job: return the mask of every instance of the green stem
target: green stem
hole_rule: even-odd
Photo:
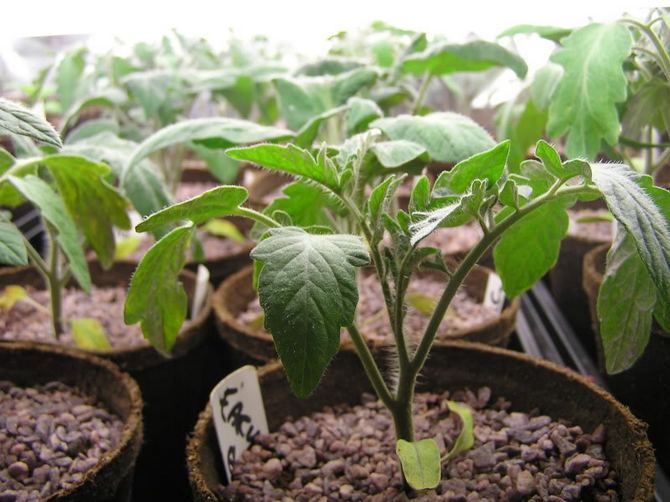
[[[621,144],[632,147],[639,148],[649,149],[650,148],[670,148],[670,143],[662,143],[644,142],[638,141],[634,139],[625,137],[620,135],[619,141]]]
[[[240,207],[235,210],[235,215],[246,217],[258,222],[268,227],[273,228],[278,228],[282,226],[276,221],[272,218],[262,213],[250,208]]]
[[[530,212],[547,202],[557,197],[564,195],[598,191],[590,187],[582,185],[565,187],[559,190],[562,183],[559,179],[546,193],[521,208],[504,219],[490,230],[466,256],[454,272],[438,303],[426,329],[411,364],[414,380],[424,365],[440,324],[450,304],[458,289],[471,270],[491,245],[501,236],[503,232]]]
[[[654,46],[658,54],[660,66],[665,75],[666,80],[670,80],[670,57],[662,42],[654,30],[648,25],[634,19],[629,18],[625,18],[621,20],[624,23],[630,24],[636,27],[647,36]]]
[[[365,342],[362,335],[353,323],[346,328],[347,329],[354,344],[356,351],[370,382],[382,403],[391,411],[395,410],[395,403],[377,365],[369,348]]]
[[[49,270],[48,266],[44,260],[39,254],[28,240],[24,236],[23,238],[24,244],[26,248],[27,253],[29,257],[45,281],[47,287],[48,283]]]
[[[412,115],[416,115],[420,110],[422,105],[429,86],[433,76],[433,74],[427,71],[424,75],[422,82],[413,105],[412,111]]]
[[[58,338],[63,334],[62,312],[62,303],[61,288],[59,276],[60,269],[58,245],[55,236],[55,231],[51,225],[47,223],[47,230],[49,237],[50,248],[49,249],[50,256],[49,261],[49,266],[50,270],[48,275],[49,279],[48,284],[50,296],[51,308],[51,317],[54,336]]]

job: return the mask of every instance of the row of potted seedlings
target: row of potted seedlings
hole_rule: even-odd
[[[271,434],[259,437],[234,465],[232,481],[223,478],[210,407],[201,414],[187,449],[188,473],[196,500],[310,498],[464,497],[471,491],[481,498],[648,500],[653,494],[654,457],[642,424],[607,394],[569,371],[509,351],[467,343],[481,342],[504,347],[512,331],[519,295],[553,268],[568,227],[568,208],[602,199],[616,222],[616,240],[605,268],[596,317],[603,330],[605,359],[618,351],[628,366],[643,351],[653,311],[660,326],[668,316],[668,193],[629,167],[562,159],[551,146],[540,140],[530,161],[516,161],[516,141],[498,143],[472,120],[452,112],[388,116],[373,101],[355,95],[374,82],[364,68],[349,69],[330,78],[282,80],[277,89],[288,129],[228,118],[192,119],[164,127],[137,143],[105,133],[87,144],[64,142],[46,123],[12,102],[2,101],[2,129],[46,145],[30,160],[3,152],[0,193],[6,206],[27,199],[40,209],[49,237],[46,260],[38,254],[5,217],[2,227],[2,261],[8,265],[32,264],[30,268],[3,272],[3,338],[76,346],[78,351],[3,340],[2,353],[10,362],[2,390],[7,409],[3,435],[10,463],[1,471],[7,500],[31,500],[51,496],[106,500],[129,490],[134,455],[139,455],[133,490],[138,497],[160,493],[163,475],[178,480],[183,468],[184,441],[215,382],[241,362],[268,363],[258,371]],[[422,112],[424,92],[442,74],[505,65],[524,75],[523,61],[494,44],[428,45],[416,36],[400,64],[406,72],[425,75],[410,111]],[[254,179],[248,187],[223,184],[200,193],[207,183],[193,173],[197,185],[166,191],[149,157],[184,144],[204,146],[242,164],[240,180]],[[482,303],[492,271],[484,265],[494,266],[508,298],[500,313]],[[294,180],[277,192],[278,184],[253,192],[268,175],[258,175],[258,166]],[[145,219],[130,233],[115,240],[115,230],[130,230],[125,195]],[[28,376],[36,357],[54,358],[70,358],[52,365],[57,370]],[[144,443],[142,447],[138,387],[101,358],[113,361],[137,381],[144,400]],[[186,268],[208,262],[215,293]],[[311,91],[325,89],[332,100],[306,112]],[[579,30],[563,41],[565,53],[585,35]],[[307,76],[334,67],[332,62],[303,69]],[[102,385],[76,368],[94,365]],[[165,484],[165,497],[187,488]],[[56,395],[57,406],[45,405],[44,394]],[[208,324],[213,305],[218,338]],[[157,241],[152,247],[142,240],[148,232]],[[329,142],[313,149],[318,138]]]

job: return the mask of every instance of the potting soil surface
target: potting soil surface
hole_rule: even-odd
[[[112,348],[132,348],[149,345],[142,336],[139,324],[126,326],[123,319],[123,308],[127,290],[122,287],[101,288],[93,286],[90,295],[78,289],[68,288],[63,290],[62,304],[64,319],[64,332],[57,340],[53,335],[51,317],[48,311],[49,305],[49,295],[47,291],[26,287],[29,297],[43,306],[48,310],[39,309],[29,303],[19,301],[10,310],[0,310],[0,339],[9,340],[22,340],[64,344],[74,346],[75,342],[72,336],[69,320],[83,318],[94,318],[103,326],[108,341]]]

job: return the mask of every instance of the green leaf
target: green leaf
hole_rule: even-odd
[[[647,126],[652,126],[663,131],[670,132],[670,86],[667,81],[655,77],[650,80],[645,82],[636,91],[627,104],[625,113],[623,119],[623,128],[626,136],[634,138],[642,138],[643,129]]]
[[[603,194],[610,211],[633,238],[639,254],[665,303],[670,305],[670,192],[652,185],[652,179],[648,176],[639,174],[624,165],[614,164],[592,164],[593,180]]]
[[[537,109],[542,111],[546,111],[550,104],[554,93],[563,76],[564,72],[563,67],[557,64],[552,63],[548,63],[536,72],[530,88],[531,98],[532,102],[536,105]]]
[[[498,35],[496,38],[500,38],[517,35],[518,34],[536,34],[543,38],[559,43],[558,42],[563,38],[571,34],[573,30],[554,26],[541,25],[521,24],[507,29]]]
[[[444,75],[457,72],[483,71],[495,67],[507,67],[513,70],[519,78],[524,78],[527,72],[527,65],[521,57],[498,44],[485,41],[479,40],[462,44],[442,43],[434,46],[430,46],[423,52],[406,57],[401,64],[402,72],[421,75],[428,73],[435,75]]]
[[[110,350],[111,346],[105,332],[104,328],[97,319],[89,318],[79,318],[70,320],[72,337],[76,345],[80,348],[88,350],[97,350],[101,351]]]
[[[317,386],[328,364],[339,348],[341,327],[349,325],[353,320],[358,298],[355,269],[369,262],[367,250],[359,237],[351,235],[312,235],[294,226],[273,230],[270,236],[258,244],[251,254],[252,258],[263,263],[259,279],[259,298],[264,311],[266,329],[272,334],[278,354],[285,368],[292,390],[301,398],[308,396]]]
[[[439,483],[441,478],[441,462],[439,448],[435,440],[431,438],[427,438],[419,441],[411,442],[399,439],[396,444],[396,452],[399,458],[405,478],[411,487],[417,490],[431,489],[436,487]]]
[[[496,272],[500,275],[506,295],[511,298],[519,295],[528,289],[540,279],[555,265],[559,253],[561,240],[566,235],[569,223],[569,218],[566,210],[567,202],[561,199],[555,199],[540,206],[523,217],[509,228],[502,236],[495,248],[493,253]]]
[[[215,217],[235,215],[241,204],[247,200],[248,193],[245,188],[237,186],[227,186],[223,185],[206,191],[199,195],[156,212],[137,225],[136,232],[144,232],[156,230],[168,224],[190,219],[196,225]]]
[[[462,225],[478,214],[486,195],[486,182],[481,180],[474,180],[467,192],[459,197],[446,197],[436,201],[440,204],[439,208],[429,211],[421,211],[413,212],[411,216],[413,221],[409,228],[411,235],[411,242],[413,246],[441,226],[452,227]]]
[[[224,219],[215,218],[210,220],[203,226],[203,230],[211,235],[227,238],[236,242],[243,242],[246,240],[244,236],[234,224]]]
[[[86,262],[75,223],[70,216],[62,200],[58,195],[46,182],[35,176],[29,175],[23,178],[12,176],[8,178],[16,189],[20,192],[38,208],[43,218],[47,220],[55,229],[57,233],[56,239],[59,246],[66,255],[72,274],[85,292],[90,291],[91,281]]]
[[[81,112],[90,107],[99,107],[114,108],[120,105],[125,99],[125,94],[118,89],[112,88],[99,95],[86,97],[75,102],[68,108],[62,119],[61,131],[67,131]]]
[[[65,54],[56,68],[56,83],[58,98],[62,111],[68,110],[72,105],[76,99],[76,94],[79,86],[79,82],[84,72],[86,61],[85,62],[86,48],[80,48]]]
[[[517,172],[520,165],[526,158],[530,147],[535,144],[543,136],[547,121],[548,115],[546,111],[542,111],[538,109],[533,101],[529,99],[518,119],[506,136],[511,140],[508,162],[512,172]]]
[[[456,413],[460,418],[462,425],[461,430],[451,449],[445,456],[443,460],[448,461],[460,454],[461,453],[470,450],[474,444],[474,422],[472,410],[466,405],[453,401],[447,401],[450,411]]]
[[[409,212],[412,213],[416,211],[424,211],[428,208],[430,200],[430,183],[427,176],[423,175],[416,180],[410,195],[409,208]]]
[[[303,228],[318,225],[330,225],[330,220],[324,212],[324,208],[335,207],[333,200],[321,189],[313,185],[303,182],[295,182],[285,186],[282,190],[284,196],[276,198],[264,211],[265,214],[271,215],[277,211],[281,211],[290,217],[292,224]]]
[[[13,266],[18,265],[24,265],[28,263],[27,253],[22,234],[14,224],[1,218],[0,219],[0,264]]]
[[[298,176],[302,176],[318,182],[334,190],[338,190],[338,180],[336,170],[326,162],[320,162],[311,155],[309,151],[291,144],[285,145],[260,144],[248,147],[233,148],[226,151],[227,155],[235,159],[252,162],[265,168],[287,173]]]
[[[419,292],[408,292],[406,296],[407,304],[416,310],[421,314],[428,317],[434,312],[438,302],[436,298]]]
[[[336,75],[360,68],[363,66],[363,62],[353,59],[348,59],[340,57],[327,57],[317,61],[309,63],[303,65],[296,71],[296,75],[313,76]]]
[[[507,140],[486,151],[478,153],[467,159],[460,162],[450,170],[441,172],[438,178],[435,182],[433,190],[434,194],[438,196],[445,196],[464,193],[475,179],[487,180],[490,187],[495,185],[503,173],[509,153],[511,141]]]
[[[279,99],[282,115],[291,129],[297,130],[301,128],[311,119],[326,111],[344,104],[351,97],[355,95],[361,90],[372,85],[377,77],[375,72],[366,68],[359,68],[348,72],[329,76],[289,78],[278,78],[273,80]]]
[[[65,140],[68,145],[72,145],[103,133],[110,133],[110,135],[115,136],[119,134],[120,130],[119,124],[115,120],[109,119],[94,119],[92,120],[88,120],[78,125],[69,132],[67,134]]]
[[[654,307],[657,298],[655,285],[638,253],[632,236],[620,228],[611,249],[608,253],[606,269],[602,284],[599,291],[597,303],[597,311],[600,322],[600,331],[607,372],[611,374],[623,371],[632,366],[642,354],[649,340],[652,324]]]
[[[298,132],[293,143],[300,147],[307,148],[311,147],[319,132],[321,125],[328,120],[347,110],[347,106],[340,106],[328,110],[312,118],[306,123],[302,127]]]
[[[293,133],[284,129],[259,125],[252,122],[237,119],[217,117],[185,120],[173,125],[161,129],[143,141],[137,148],[132,156],[128,161],[125,171],[129,171],[137,165],[142,159],[159,150],[172,145],[192,141],[199,141],[211,148],[217,148],[224,149],[235,145],[255,143],[266,141],[280,141],[292,138]]]
[[[29,296],[25,288],[21,286],[17,285],[7,285],[0,296],[0,309],[7,310],[11,310],[16,303],[29,298]]]
[[[195,143],[190,143],[189,148],[194,151],[197,157],[205,162],[210,173],[222,184],[233,184],[238,177],[241,163],[231,158],[225,154],[225,151],[212,149],[206,147]]]
[[[132,255],[139,247],[142,241],[142,237],[135,235],[129,235],[119,239],[117,239],[115,252],[114,256],[114,260],[117,261],[122,260]]]
[[[376,236],[379,236],[383,230],[382,216],[387,213],[389,207],[393,196],[400,185],[404,180],[404,176],[396,177],[392,175],[386,178],[378,185],[373,189],[368,199],[367,204],[368,212],[371,226]]]
[[[411,141],[403,140],[391,141],[378,142],[372,145],[370,149],[381,165],[385,168],[395,168],[406,165],[413,168],[418,163],[423,167],[429,160],[426,148],[419,144]]]
[[[124,308],[124,321],[129,325],[141,322],[141,327],[144,337],[161,353],[168,355],[175,342],[180,329],[187,315],[188,301],[187,295],[179,279],[179,275],[186,261],[186,255],[195,227],[189,224],[174,229],[153,245],[142,258],[131,280]]]
[[[566,153],[568,157],[585,157],[593,160],[600,149],[602,139],[612,146],[617,143],[620,131],[620,127],[616,104],[626,100],[627,83],[622,64],[630,54],[632,46],[632,38],[628,28],[618,23],[612,24],[592,24],[573,32],[564,42],[564,47],[554,54],[550,60],[564,67],[565,73],[554,94],[549,110],[548,134],[556,139],[567,132]]]
[[[429,153],[431,160],[447,163],[456,163],[495,146],[495,142],[483,128],[467,117],[452,112],[440,112],[422,116],[401,115],[396,117],[379,119],[372,122],[369,127],[380,129],[388,137],[393,140],[407,140],[423,146]]]
[[[9,133],[28,137],[36,141],[42,142],[53,146],[57,148],[61,148],[62,144],[61,140],[54,128],[44,119],[37,116],[22,106],[6,99],[0,97],[0,130],[8,131]]]
[[[47,166],[56,181],[60,194],[70,214],[96,253],[103,267],[109,267],[113,263],[115,250],[114,227],[129,229],[131,224],[126,211],[128,204],[127,200],[103,179],[111,171],[106,165],[92,162],[82,157],[56,155],[42,158],[40,163]]]
[[[352,97],[347,101],[348,109],[346,116],[346,127],[348,136],[365,131],[370,123],[374,120],[383,117],[383,112],[375,101],[370,100],[357,97]]]

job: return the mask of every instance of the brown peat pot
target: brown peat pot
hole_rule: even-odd
[[[212,288],[208,284],[208,291],[201,311],[192,319],[187,320],[179,335],[171,357],[167,358],[149,346],[126,349],[114,349],[107,351],[84,351],[116,363],[121,369],[128,372],[138,383],[145,403],[144,416],[145,430],[143,447],[137,462],[134,491],[136,496],[151,497],[164,493],[166,497],[175,493],[187,494],[188,486],[183,465],[183,451],[186,435],[193,425],[213,386],[230,370],[223,362],[214,360],[212,346],[215,342],[210,318],[212,295]],[[91,261],[89,267],[93,283],[98,286],[127,286],[135,268],[133,264],[118,263],[108,270],[103,270],[97,261]],[[43,282],[37,271],[31,267],[21,267],[8,271],[0,271],[0,288],[9,284],[30,285],[36,288],[44,288]],[[189,271],[183,271],[182,280],[189,297],[189,305],[195,289],[195,275]]]
[[[230,348],[240,355],[236,360],[240,364],[259,364],[276,358],[276,352],[271,335],[263,329],[255,329],[239,320],[240,313],[245,311],[248,305],[257,295],[252,286],[253,267],[247,267],[232,275],[221,284],[214,294],[213,305],[217,329],[221,337]],[[520,302],[517,298],[507,302],[501,314],[497,318],[468,330],[460,330],[449,334],[448,340],[462,340],[506,347],[514,330]],[[483,267],[475,267],[463,284],[469,295],[482,302],[490,270]],[[446,337],[442,337],[435,342],[439,345]]]
[[[18,385],[25,386],[44,384],[51,381],[58,381],[77,388],[86,395],[94,397],[103,403],[107,409],[121,418],[124,424],[119,443],[113,450],[103,455],[99,463],[86,472],[82,481],[72,488],[58,492],[47,500],[54,501],[82,502],[89,501],[121,502],[130,500],[132,482],[135,463],[142,444],[142,400],[138,386],[134,380],[119,370],[117,366],[101,358],[80,351],[54,345],[3,341],[0,345],[0,380],[8,380]]]
[[[670,434],[667,427],[670,422],[670,407],[667,403],[667,397],[670,393],[670,336],[654,324],[648,345],[642,356],[630,369],[615,375],[604,375],[612,393],[635,413],[649,424],[649,436],[656,450],[659,463],[666,472],[670,472]],[[603,277],[609,244],[605,244],[594,249],[585,255],[584,260],[583,285],[588,297],[598,352],[600,370],[604,374],[604,360],[598,327],[597,308],[597,296]]]
[[[610,395],[583,377],[570,370],[527,355],[485,345],[462,342],[456,342],[434,347],[423,372],[418,391],[440,391],[489,386],[493,397],[502,396],[511,401],[514,409],[528,412],[536,408],[556,419],[562,418],[591,431],[599,424],[605,424],[607,437],[605,447],[607,456],[619,476],[622,501],[652,501],[655,466],[654,454],[645,432],[646,426]],[[328,369],[317,391],[306,400],[297,399],[290,391],[280,364],[276,361],[258,369],[258,373],[269,427],[273,432],[289,417],[295,418],[318,411],[327,406],[359,403],[362,392],[372,391],[358,358],[351,347],[342,349]],[[217,495],[217,486],[224,483],[223,469],[212,419],[212,408],[208,406],[200,416],[187,448],[188,472],[195,501],[213,502],[221,500]],[[384,359],[384,352],[374,351]]]

